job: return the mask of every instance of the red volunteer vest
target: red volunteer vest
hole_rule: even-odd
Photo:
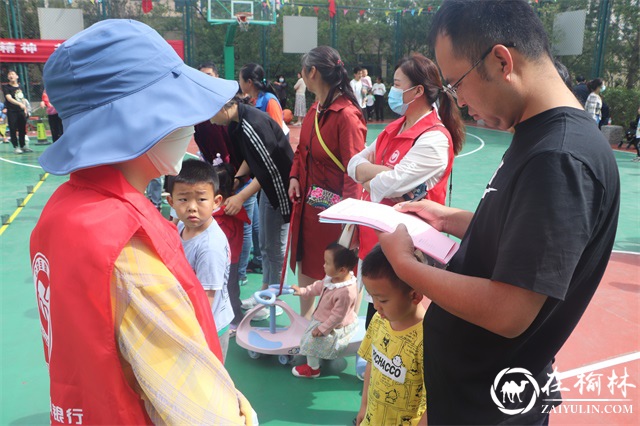
[[[127,381],[122,369],[114,329],[114,311],[111,306],[110,281],[115,261],[135,233],[154,248],[159,257],[178,280],[189,297],[210,349],[221,360],[221,353],[215,325],[207,297],[185,257],[176,228],[162,217],[150,202],[127,182],[119,171],[109,166],[101,166],[72,173],[69,181],[58,188],[45,207],[31,237],[31,258],[46,359],[50,376],[51,424],[150,424],[143,402]]]
[[[413,146],[418,137],[428,131],[441,132],[447,137],[449,146],[448,159],[448,164],[442,177],[436,185],[428,190],[427,198],[444,205],[446,197],[447,184],[452,168],[454,155],[452,139],[449,132],[434,112],[421,119],[405,132],[398,134],[407,117],[402,117],[388,125],[378,137],[375,152],[375,164],[381,164],[393,169],[400,162]],[[371,250],[378,242],[377,235],[370,227],[359,226],[359,258],[363,260]],[[362,200],[370,200],[369,191],[363,190]],[[380,203],[391,206],[395,204],[392,200],[384,199]]]

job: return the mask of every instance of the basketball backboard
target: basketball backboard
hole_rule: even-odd
[[[276,15],[275,0],[208,0],[207,19],[212,24],[217,24],[234,23],[238,22],[238,14],[244,15],[251,25],[272,25],[276,24]]]

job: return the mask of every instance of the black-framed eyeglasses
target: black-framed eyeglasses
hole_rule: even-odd
[[[460,84],[464,78],[483,62],[486,58],[492,51],[497,44],[492,46],[484,53],[481,56],[472,66],[469,70],[462,75],[453,85],[449,84],[443,85],[443,90],[453,96],[457,100],[458,96],[457,93],[457,89]],[[516,46],[515,43],[505,43],[504,46],[508,48],[512,48]]]

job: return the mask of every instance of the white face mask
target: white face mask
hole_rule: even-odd
[[[162,139],[151,148],[146,154],[161,175],[177,175],[181,170],[183,158],[194,131],[193,125],[188,127],[180,128],[174,131]]]

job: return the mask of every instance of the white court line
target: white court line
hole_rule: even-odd
[[[470,155],[484,148],[485,144],[484,140],[481,138],[477,136],[467,132],[467,136],[471,136],[479,140],[481,145],[477,148],[467,153],[457,155],[457,158],[460,158],[465,156]]]
[[[639,255],[640,253],[636,252],[627,251],[613,250],[612,253],[627,254],[635,255]]]
[[[41,168],[38,164],[38,166],[24,163],[17,162],[0,157],[0,161],[2,161],[13,164],[23,166],[42,169]]]
[[[636,352],[629,354],[607,360],[593,364],[581,367],[571,370],[563,372],[559,372],[557,378],[561,380],[564,379],[576,376],[582,373],[586,373],[617,365],[634,361],[640,360],[640,352]]]

